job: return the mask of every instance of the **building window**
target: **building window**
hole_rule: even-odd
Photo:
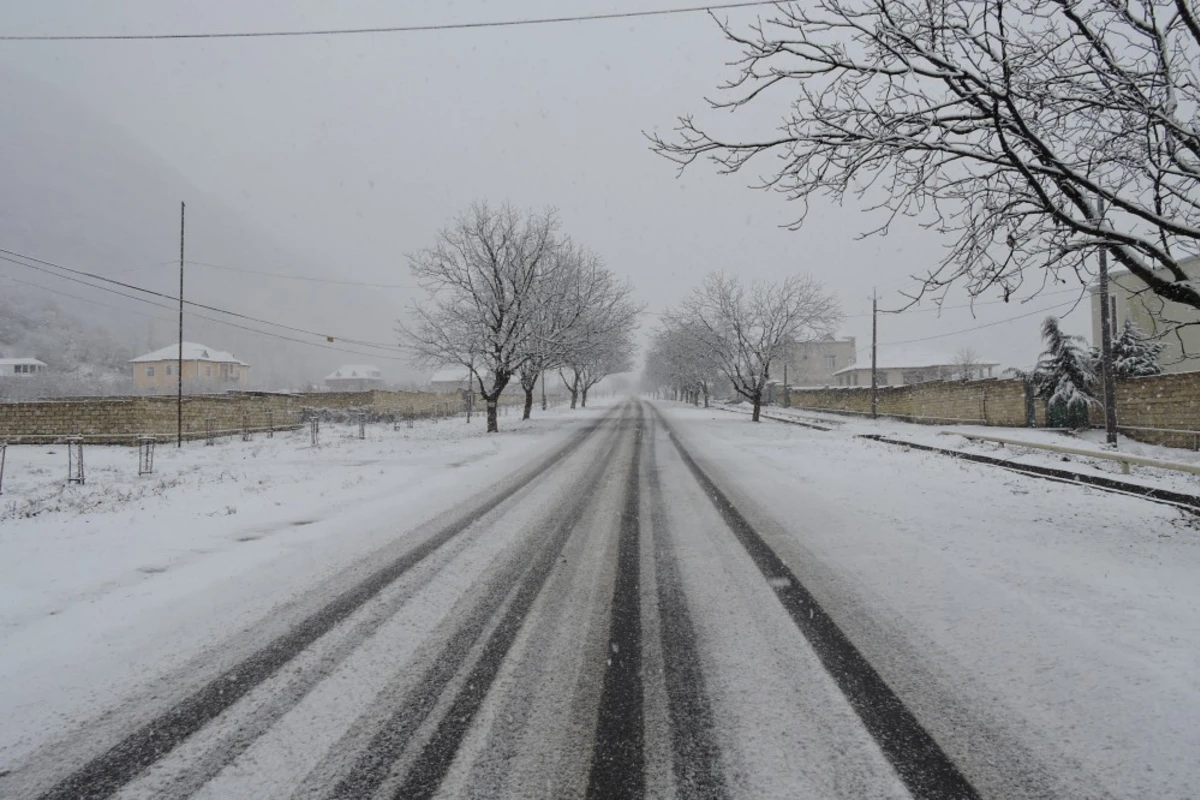
[[[155,377],[155,368],[152,364],[146,367],[146,377]]]
[[[211,369],[211,365],[206,365],[205,368],[205,376],[207,377],[211,377],[212,373]]]
[[[168,377],[174,375],[175,371],[175,365],[168,364],[165,368],[165,373]]]
[[[829,355],[825,357],[825,361],[826,367],[832,370],[836,368],[836,355]]]

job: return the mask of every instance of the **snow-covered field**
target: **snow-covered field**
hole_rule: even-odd
[[[992,467],[852,437],[851,430],[898,434],[916,427],[887,421],[846,423],[845,430],[828,433],[780,423],[754,424],[735,414],[664,403],[680,436],[733,493],[733,498],[898,693],[960,762],[970,764],[977,787],[996,797],[1040,796],[1031,787],[1055,785],[1052,796],[1182,798],[1200,796],[1200,772],[1193,754],[1200,752],[1200,580],[1200,528],[1194,515],[1137,499],[1015,474]]]
[[[599,412],[554,409],[524,424],[514,415],[501,418],[501,436],[485,435],[482,417],[418,422],[413,429],[369,425],[362,441],[355,425],[322,425],[319,448],[312,448],[308,429],[242,442],[240,437],[157,448],[154,474],[138,478],[136,447],[86,447],[86,485],[66,486],[67,452],[62,446],[9,446],[0,508],[0,770],[42,742],[43,730],[86,718],[121,695],[188,661],[211,643],[255,622],[295,595],[481,489],[553,445]]]

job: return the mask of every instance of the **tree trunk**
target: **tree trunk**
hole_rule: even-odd
[[[760,422],[760,413],[762,401],[761,392],[755,392],[753,399],[753,405],[752,422]]]
[[[525,391],[525,400],[522,420],[529,420],[531,416],[531,412],[534,400],[533,395],[533,389],[528,387]]]
[[[703,389],[703,394],[704,408],[709,408],[709,393],[706,385]]]
[[[576,409],[577,405],[578,397],[578,389],[571,389],[570,392],[571,396],[570,407],[572,409]]]
[[[493,433],[498,432],[498,403],[496,398],[486,398],[487,408],[487,433]]]

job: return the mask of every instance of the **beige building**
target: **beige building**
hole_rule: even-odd
[[[1126,271],[1110,273],[1109,285],[1110,319],[1114,336],[1118,335],[1126,318],[1131,319],[1146,334],[1157,338],[1164,346],[1159,358],[1159,363],[1165,373],[1200,371],[1200,324],[1200,313],[1197,309],[1167,300],[1150,291],[1142,280]],[[1101,339],[1101,309],[1098,284],[1091,285],[1092,339],[1094,346],[1099,347]],[[1194,257],[1180,263],[1188,277],[1200,277],[1200,257]]]
[[[245,388],[248,377],[249,365],[235,358],[232,354],[210,348],[202,344],[183,342],[182,374],[184,386],[191,390],[205,390],[214,391]],[[131,360],[134,382],[138,390],[151,392],[172,390],[176,388],[178,380],[176,370],[178,366],[179,344],[174,344]]]
[[[820,340],[794,343],[788,349],[786,382],[792,387],[815,387],[836,385],[834,374],[856,363],[856,342],[854,337],[836,338],[831,336]],[[771,378],[782,382],[784,378],[784,359],[771,363],[770,372]]]
[[[334,372],[324,378],[325,387],[332,391],[361,391],[384,388],[385,382],[382,372],[379,368],[373,365],[343,365]]]
[[[876,360],[877,368],[877,386],[901,386],[936,381],[961,380],[975,380],[992,377],[998,363],[977,359],[966,365],[954,356],[932,351],[914,350],[888,352],[891,348],[881,347]],[[835,385],[844,387],[863,386],[869,387],[871,383],[871,365],[869,355],[863,362],[838,371],[835,375]]]

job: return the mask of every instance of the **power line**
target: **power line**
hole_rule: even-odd
[[[418,289],[419,287],[403,284],[397,284],[375,283],[303,276],[222,265],[206,262],[186,260],[186,264],[240,273],[285,279],[328,284],[376,288],[403,289]]]
[[[267,337],[314,347],[373,358],[379,358],[397,361],[408,361],[404,357],[370,353],[300,339],[254,328],[187,310],[188,317],[208,321]],[[123,308],[100,302],[92,298],[83,297],[39,284],[3,275],[5,279],[85,302],[129,313],[134,313],[154,319],[172,321],[170,317],[163,317],[131,309]],[[63,279],[79,283],[85,286],[114,294],[169,311],[176,310],[171,306],[102,286],[98,286],[71,277],[41,270],[47,274]],[[19,264],[21,263],[0,255],[0,260]]]
[[[878,313],[895,314],[899,316],[918,313],[940,312],[944,310],[951,310],[1003,304],[1013,305],[1013,301],[1005,300],[993,300],[950,305],[937,305],[932,307],[918,308],[910,307],[892,311],[882,310]],[[1077,293],[1077,289],[1066,289],[1049,292],[1040,292],[1026,299],[1031,300],[1040,297],[1049,297],[1072,293]],[[872,316],[868,313],[848,314],[845,318],[863,318]],[[1016,301],[1020,304],[1025,301]]]
[[[184,300],[185,304],[206,310],[261,324],[277,327],[289,331],[327,339],[339,339],[351,344],[388,350],[399,350],[396,345],[332,336],[327,333],[319,332],[275,322],[201,303]],[[113,279],[102,275],[68,267],[21,253],[0,248],[0,253],[20,259],[107,283],[178,303],[179,297]],[[54,275],[56,273],[10,258],[4,260]]]
[[[934,340],[992,327],[1043,313],[1068,306],[1078,305],[1079,299],[1058,304],[1024,314],[1015,316],[992,322],[940,334],[906,340],[879,343],[881,347],[916,343]],[[865,347],[859,349],[855,355],[869,348]]]
[[[189,311],[189,315],[198,319],[202,319],[260,335],[319,348],[374,358],[379,358],[397,361],[408,361],[405,357],[380,353],[372,353],[334,346],[330,344],[309,341],[251,327],[230,321]],[[124,292],[104,286],[97,285],[80,279],[65,275],[11,258],[5,255],[0,255],[0,260],[26,267],[65,280],[81,284],[90,288],[101,290],[159,308],[174,311],[174,307],[142,297]],[[134,290],[143,291],[166,300],[178,301],[176,297],[163,293],[131,286]],[[237,316],[243,316],[212,307],[194,303],[188,302],[184,304],[217,311],[221,313],[228,313]],[[397,351],[398,347],[394,345],[383,345],[367,343],[368,346]],[[254,318],[247,318],[265,324],[289,328],[280,324]],[[330,338],[323,334],[318,334],[307,331],[302,332],[323,338]],[[340,340],[356,344],[356,340],[340,339]],[[0,248],[0,253],[7,253],[11,252]],[[116,281],[108,281],[120,285],[126,285]],[[51,292],[56,291],[41,286]],[[60,268],[69,270],[66,266]],[[86,298],[78,298],[86,301]]]
[[[272,38],[408,33],[500,28],[664,16],[771,5],[778,5],[778,0],[759,0],[751,2],[729,2],[695,6],[663,9],[477,22],[329,29],[250,31],[236,32],[141,34],[96,34],[0,35],[0,41],[125,41]]]

